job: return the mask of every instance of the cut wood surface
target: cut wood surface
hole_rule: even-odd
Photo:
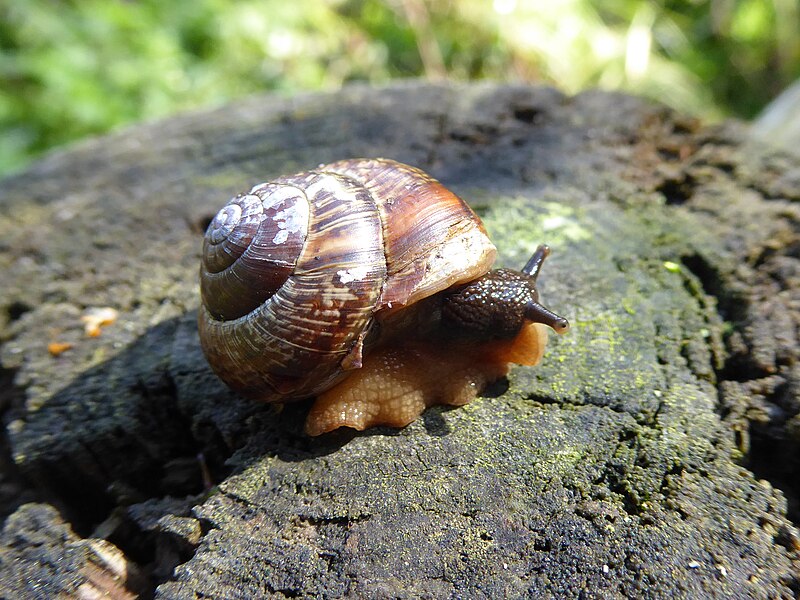
[[[88,572],[121,597],[136,593],[159,598],[358,597],[398,598],[601,597],[721,597],[790,598],[800,595],[800,343],[800,161],[750,142],[745,127],[735,122],[709,127],[633,97],[596,91],[569,98],[547,87],[406,84],[380,89],[353,87],[331,94],[255,97],[226,107],[143,125],[58,152],[0,183],[0,349],[5,460],[0,461],[0,507],[7,516],[0,542],[0,597],[49,597],[48,591],[80,594]],[[237,399],[210,371],[200,351],[196,326],[199,256],[204,226],[229,197],[273,177],[347,157],[388,157],[423,168],[459,194],[480,214],[500,252],[499,265],[521,267],[540,242],[554,248],[539,280],[544,303],[572,321],[568,335],[553,337],[540,366],[518,368],[466,408],[433,408],[404,430],[341,431],[314,439],[301,432],[307,401],[280,408]]]

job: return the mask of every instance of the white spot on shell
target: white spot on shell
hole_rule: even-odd
[[[336,271],[338,276],[339,276],[341,283],[346,284],[355,281],[363,280],[367,275],[369,271],[369,266],[361,266],[359,267],[354,267],[349,269]]]
[[[290,205],[298,203],[296,202],[287,202],[303,196],[300,190],[293,186],[284,185],[271,188],[261,199],[264,210],[280,207],[287,203]]]
[[[475,265],[476,257],[494,248],[478,228],[469,228],[460,235],[454,236],[442,244],[430,259],[426,269],[436,274],[454,274],[455,276],[468,270]]]
[[[215,227],[221,229],[230,229],[237,224],[241,217],[242,211],[241,207],[238,204],[230,203],[220,210],[215,217],[214,222]]]
[[[331,309],[325,310],[321,309],[317,309],[312,312],[312,317],[319,319],[324,319],[329,321],[338,320],[341,314],[339,310]]]
[[[301,211],[295,208],[280,211],[276,214],[275,219],[284,221],[283,227],[285,227],[289,232],[294,233],[300,231],[305,223],[307,217],[306,216],[305,211]]]
[[[301,202],[293,204],[289,207],[276,213],[273,219],[279,228],[279,230],[273,238],[273,244],[282,244],[286,242],[290,234],[302,232],[307,223],[308,216],[307,211],[302,209],[307,205]]]
[[[209,240],[212,244],[217,244],[226,239],[233,231],[238,224],[242,217],[242,209],[238,204],[231,202],[225,206],[217,213],[212,222],[208,232]]]

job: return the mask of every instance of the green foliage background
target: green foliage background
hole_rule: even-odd
[[[379,83],[402,77],[465,80],[479,79],[550,83],[571,94],[595,86],[646,95],[686,112],[712,120],[731,115],[749,119],[800,74],[800,8],[798,0],[367,0],[0,0],[0,174],[10,172],[49,148],[130,122],[158,118],[184,109],[221,104],[233,98],[264,90],[294,91],[336,88],[352,80]]]

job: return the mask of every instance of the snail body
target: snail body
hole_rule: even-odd
[[[490,269],[497,253],[477,216],[461,199],[419,169],[385,159],[355,159],[341,161],[255,186],[247,193],[238,195],[216,214],[205,235],[201,273],[201,307],[198,320],[201,346],[213,370],[233,389],[245,396],[268,402],[282,402],[317,396],[305,426],[312,436],[344,425],[358,429],[380,424],[405,426],[432,403],[465,404],[488,382],[507,373],[508,363],[535,364],[541,357],[547,337],[543,322],[560,332],[569,327],[566,321],[539,305],[534,283],[548,250],[542,246],[522,272]]]

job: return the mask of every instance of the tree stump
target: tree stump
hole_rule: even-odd
[[[114,578],[113,585],[156,598],[357,597],[792,597],[800,594],[800,374],[798,328],[800,313],[800,161],[752,143],[740,123],[706,127],[666,109],[623,95],[591,91],[571,98],[545,87],[409,83],[378,90],[356,86],[331,94],[255,97],[223,108],[145,125],[71,147],[0,183],[0,316],[5,444],[0,505],[9,516],[0,543],[0,596],[48,597],[44,589],[79,594],[81,566],[98,564],[90,553],[67,553],[76,540],[114,550],[116,577],[122,564],[138,565],[135,585]],[[228,198],[274,176],[356,156],[387,157],[422,167],[464,198],[480,214],[500,252],[499,265],[520,267],[539,242],[554,248],[539,282],[545,302],[572,322],[569,334],[553,339],[540,366],[514,368],[506,380],[463,409],[433,408],[404,430],[341,431],[314,439],[301,433],[307,401],[278,408],[238,399],[211,373],[199,349],[196,325],[200,239],[209,219]],[[55,568],[38,570],[30,519],[53,538],[45,543]]]

